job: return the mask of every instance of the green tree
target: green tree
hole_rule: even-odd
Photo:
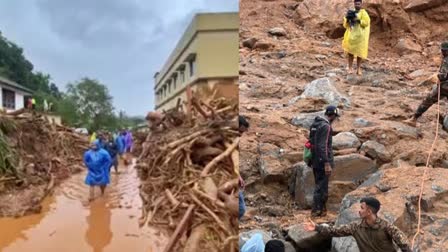
[[[112,98],[109,94],[107,87],[96,80],[88,78],[83,78],[82,80],[76,83],[68,85],[67,92],[67,97],[75,104],[76,112],[84,126],[85,124],[89,130],[96,130],[114,123],[113,117],[114,117],[113,111],[114,109],[112,105]]]

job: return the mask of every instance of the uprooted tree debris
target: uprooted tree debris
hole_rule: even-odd
[[[238,113],[238,104],[222,98],[216,99],[206,103],[194,97],[188,103],[186,113],[180,110],[180,106],[164,113],[164,120],[160,123],[162,127],[157,130],[152,130],[147,137],[136,166],[141,182],[140,193],[143,203],[140,225],[160,225],[165,226],[172,232],[171,237],[164,251],[220,251],[238,251],[238,225],[237,216],[232,215],[218,196],[224,193],[228,196],[237,198],[238,192],[237,184],[238,178],[238,149],[239,137],[237,117]]]
[[[0,114],[0,216],[22,216],[34,212],[40,212],[40,203],[53,187],[71,175],[82,170],[82,154],[88,147],[87,137],[80,135],[65,127],[52,124],[43,116],[35,113],[28,113],[25,109],[9,114]]]

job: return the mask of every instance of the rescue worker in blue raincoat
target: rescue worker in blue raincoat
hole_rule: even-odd
[[[89,150],[84,153],[84,162],[88,170],[87,175],[85,179],[85,184],[90,185],[90,192],[89,201],[92,201],[94,198],[94,187],[99,186],[101,190],[101,194],[104,195],[105,190],[106,186],[110,183],[110,169],[112,160],[110,156],[107,151],[100,147],[100,144],[98,140],[95,140],[91,145]]]
[[[105,144],[105,149],[109,154],[111,157],[112,161],[111,163],[111,167],[113,166],[115,170],[116,174],[118,174],[118,158],[119,148],[117,144],[112,135],[109,135],[109,139],[108,140]]]

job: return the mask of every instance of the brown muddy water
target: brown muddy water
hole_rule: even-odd
[[[0,218],[0,252],[38,252],[42,251],[49,252],[79,252],[83,251],[106,252],[152,252],[161,251],[167,242],[167,238],[164,233],[156,228],[144,227],[138,228],[138,219],[141,213],[141,202],[138,192],[139,181],[135,171],[132,166],[126,167],[122,165],[119,169],[120,174],[116,175],[115,171],[111,171],[111,183],[107,188],[104,196],[100,196],[99,187],[95,192],[95,201],[88,203],[88,188],[84,183],[85,173],[75,175],[61,184],[52,195],[47,197],[44,201],[41,213],[18,218]]]

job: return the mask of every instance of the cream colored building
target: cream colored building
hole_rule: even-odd
[[[239,50],[238,46],[239,34],[239,15],[236,13],[202,13],[195,16],[161,70],[154,75],[155,110],[160,111],[167,110],[177,105],[178,99],[182,101],[186,101],[186,87],[190,86],[193,91],[203,97],[211,96],[215,91],[218,97],[227,97],[233,99],[238,103],[238,82]]]

